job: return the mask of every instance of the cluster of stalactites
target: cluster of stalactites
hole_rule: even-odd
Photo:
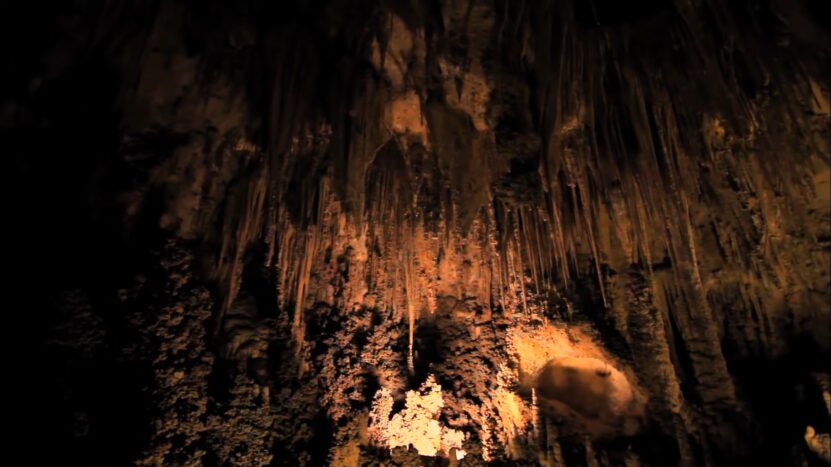
[[[669,259],[678,290],[698,289],[707,279],[700,269],[703,255],[725,255],[724,262],[743,268],[757,252],[767,259],[778,253],[765,242],[782,237],[788,223],[799,224],[798,206],[812,190],[799,188],[778,197],[782,186],[800,187],[813,165],[817,144],[805,144],[816,120],[828,119],[827,93],[814,71],[736,21],[737,12],[718,2],[676,1],[666,11],[667,45],[633,54],[631,46],[656,32],[641,24],[588,27],[576,17],[574,2],[561,2],[554,8],[537,1],[493,15],[479,3],[468,9],[448,5],[442,13],[446,34],[470,37],[464,59],[440,51],[436,30],[427,35],[423,24],[385,11],[385,28],[368,38],[363,51],[376,76],[360,73],[343,77],[351,88],[338,104],[332,122],[284,124],[293,118],[280,103],[296,99],[298,79],[275,83],[273,118],[279,128],[271,139],[269,169],[257,172],[244,196],[236,230],[228,228],[221,279],[228,282],[226,306],[233,300],[241,272],[239,265],[247,245],[262,234],[268,246],[267,264],[279,272],[279,305],[292,309],[297,341],[302,341],[303,309],[322,295],[313,277],[321,277],[327,250],[349,257],[351,278],[363,283],[352,290],[350,305],[371,303],[399,310],[413,328],[417,315],[435,311],[436,296],[472,296],[505,309],[529,309],[529,294],[572,284],[574,275],[587,272],[585,259],[589,257],[603,303],[609,306],[604,268],[620,271],[635,264],[647,271]],[[510,175],[504,167],[516,155],[500,153],[500,88],[513,66],[521,65],[536,78],[525,112],[536,116],[528,126],[543,143],[536,150],[539,185],[525,202],[507,201],[493,187]],[[751,246],[732,252],[703,251],[699,243],[707,227],[700,216],[727,183],[722,174],[738,179],[739,187],[759,200],[738,202],[755,206],[753,232],[732,232]],[[718,37],[731,37],[732,61],[725,58]],[[283,58],[297,71],[303,58],[289,53]],[[711,14],[718,18],[716,31],[707,32]],[[441,263],[460,262],[471,266],[447,267]],[[438,82],[425,79],[432,72]]]

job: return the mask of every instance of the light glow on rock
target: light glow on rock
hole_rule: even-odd
[[[374,443],[392,449],[399,447],[407,448],[411,446],[416,449],[419,455],[433,457],[437,456],[448,457],[454,449],[456,459],[462,459],[466,454],[462,447],[465,437],[463,432],[443,426],[438,419],[441,409],[444,405],[441,387],[431,374],[418,390],[409,390],[406,395],[406,404],[404,410],[390,417],[394,401],[391,392],[385,388],[381,388],[376,394],[370,416],[369,436]]]

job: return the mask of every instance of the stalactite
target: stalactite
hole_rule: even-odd
[[[416,283],[413,272],[412,256],[407,252],[404,261],[404,280],[406,291],[406,298],[408,329],[408,353],[407,357],[408,369],[412,375],[414,371],[414,337],[416,317],[416,301],[415,297]]]

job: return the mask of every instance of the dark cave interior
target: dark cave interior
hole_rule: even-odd
[[[3,2],[0,8],[3,42],[0,112],[3,145],[13,161],[6,207],[12,273],[9,382],[15,433],[26,465],[339,465],[541,465],[545,466],[666,465],[829,465],[831,459],[831,12],[825,0],[329,0],[128,0]]]

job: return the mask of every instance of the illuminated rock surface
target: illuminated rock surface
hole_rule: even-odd
[[[407,391],[405,407],[402,411],[391,416],[392,397],[387,389],[383,388],[376,394],[372,410],[373,417],[370,422],[369,430],[374,433],[374,441],[391,449],[412,446],[422,456],[434,457],[439,454],[448,457],[453,450],[453,457],[460,460],[465,454],[461,448],[465,436],[461,431],[444,428],[437,419],[441,409],[444,405],[440,387],[431,375],[418,391]]]

